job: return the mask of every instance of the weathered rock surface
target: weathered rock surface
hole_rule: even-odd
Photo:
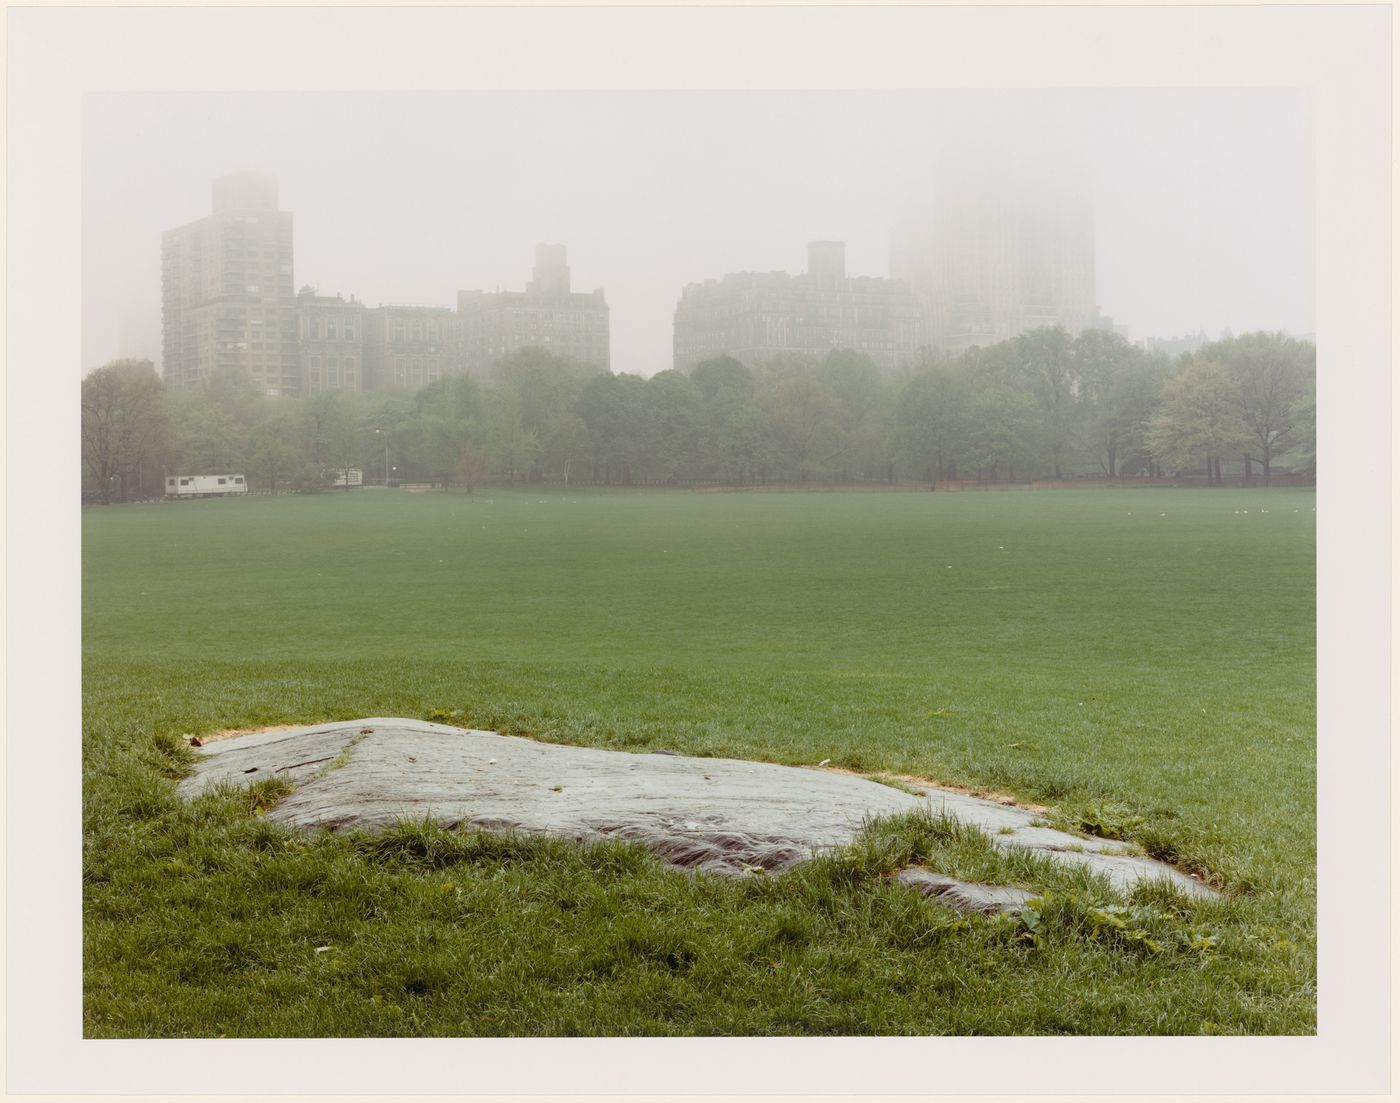
[[[1125,894],[1142,882],[1156,879],[1168,881],[1187,896],[1200,899],[1215,898],[1218,894],[1204,883],[1161,861],[1128,853],[1129,847],[1123,843],[1105,839],[1081,837],[1050,828],[1034,826],[1037,813],[938,787],[915,785],[929,797],[925,805],[934,811],[976,826],[988,833],[993,844],[1004,850],[1021,849],[1036,852],[1063,863],[1084,866],[1106,878],[1114,888]]]
[[[1162,862],[1112,853],[1122,845],[1032,826],[1035,813],[953,791],[924,786],[919,796],[848,774],[755,762],[580,748],[402,718],[376,718],[255,734],[207,744],[194,774],[179,785],[189,798],[218,783],[247,784],[266,777],[286,778],[298,787],[269,810],[267,818],[300,827],[383,827],[404,819],[586,839],[622,839],[640,842],[674,864],[709,872],[740,873],[755,867],[777,872],[826,850],[851,843],[870,818],[930,808],[984,829],[999,848],[1025,848],[1102,872],[1122,891],[1146,879],[1164,878],[1194,897],[1214,896],[1208,887]],[[978,890],[1016,894],[1022,891],[944,881],[948,886],[934,894],[953,902],[983,899]],[[933,893],[929,871],[907,871],[906,882]]]
[[[895,874],[894,879],[961,911],[970,912],[997,912],[1014,910],[1034,898],[1036,894],[1025,889],[959,881],[920,867],[910,867]]]

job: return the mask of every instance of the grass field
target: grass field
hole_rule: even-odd
[[[1315,1030],[1314,499],[1310,491],[1173,490],[932,494],[410,493],[364,492],[91,509],[84,512],[84,758],[85,1030],[88,1036],[1137,1033],[1307,1033]],[[272,792],[177,801],[171,780],[189,767],[183,733],[375,715],[417,716],[595,746],[842,766],[994,789],[1052,806],[1053,823],[1127,838],[1226,889],[1222,903],[1193,905],[1151,889],[1121,912],[1099,883],[995,852],[982,837],[918,819],[879,825],[858,848],[779,877],[728,882],[679,874],[628,848],[484,837],[409,824],[385,836],[291,835],[257,814]],[[956,875],[1028,885],[1046,894],[1039,908],[1004,919],[960,918],[881,878],[913,857]]]

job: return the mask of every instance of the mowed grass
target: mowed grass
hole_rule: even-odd
[[[885,1033],[1306,1033],[1315,1030],[1314,495],[1301,491],[1172,490],[934,494],[725,494],[489,491],[468,495],[364,492],[91,509],[84,513],[85,1029],[89,1036]],[[184,805],[170,781],[190,766],[183,733],[374,715],[422,716],[584,745],[839,766],[993,789],[1050,806],[1052,823],[1127,838],[1223,887],[1224,901],[1201,906],[1146,890],[1122,913],[1101,883],[995,852],[982,836],[922,818],[874,826],[862,846],[780,877],[724,881],[678,873],[627,847],[488,837],[410,824],[385,836],[287,833],[258,814],[275,793],[225,793]],[[958,917],[883,878],[908,861],[1044,892],[1042,906],[1002,920]]]

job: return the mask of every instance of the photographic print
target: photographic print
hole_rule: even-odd
[[[830,9],[712,14],[826,44],[772,79],[657,81],[644,49],[637,77],[582,83],[530,61],[521,79],[410,84],[328,79],[84,87],[75,99],[80,303],[72,363],[53,361],[71,430],[55,454],[79,552],[82,1040],[441,1039],[818,1039],[1233,1038],[1319,1040],[1319,965],[1320,586],[1319,475],[1346,465],[1317,360],[1356,335],[1326,324],[1323,122],[1336,108],[1308,83],[1051,79],[992,65],[983,80],[812,78],[816,58],[839,68]],[[585,12],[373,13],[407,32],[502,25],[500,49]],[[272,11],[220,14],[236,33],[276,26]],[[871,74],[874,35],[850,39],[850,57]],[[870,28],[931,19],[925,12],[871,14]],[[352,12],[299,16],[305,35]],[[169,24],[171,46],[208,40]],[[668,13],[611,13],[618,26]]]

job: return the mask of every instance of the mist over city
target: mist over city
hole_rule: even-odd
[[[274,174],[280,206],[294,219],[294,284],[368,303],[455,306],[458,290],[524,290],[539,242],[565,246],[574,290],[603,289],[610,308],[611,370],[647,377],[673,365],[673,317],[684,286],[741,272],[804,272],[809,241],[844,241],[847,275],[901,277],[898,258],[946,185],[998,166],[1022,178],[1072,169],[1090,220],[1078,245],[1091,269],[1081,299],[1134,341],[1261,330],[1307,335],[1314,331],[1311,118],[1305,96],[1286,92],[1234,91],[962,92],[292,94],[90,95],[85,103],[83,369],[121,357],[150,358],[160,369],[160,239],[164,231],[209,215],[211,180],[239,170]]]
[[[1310,114],[1306,98],[1285,92],[806,93],[90,96],[84,117],[84,349],[107,369],[85,377],[85,493],[101,502],[217,490],[304,491],[338,485],[529,483],[660,485],[1007,483],[1063,478],[1310,479],[1315,463]]]

